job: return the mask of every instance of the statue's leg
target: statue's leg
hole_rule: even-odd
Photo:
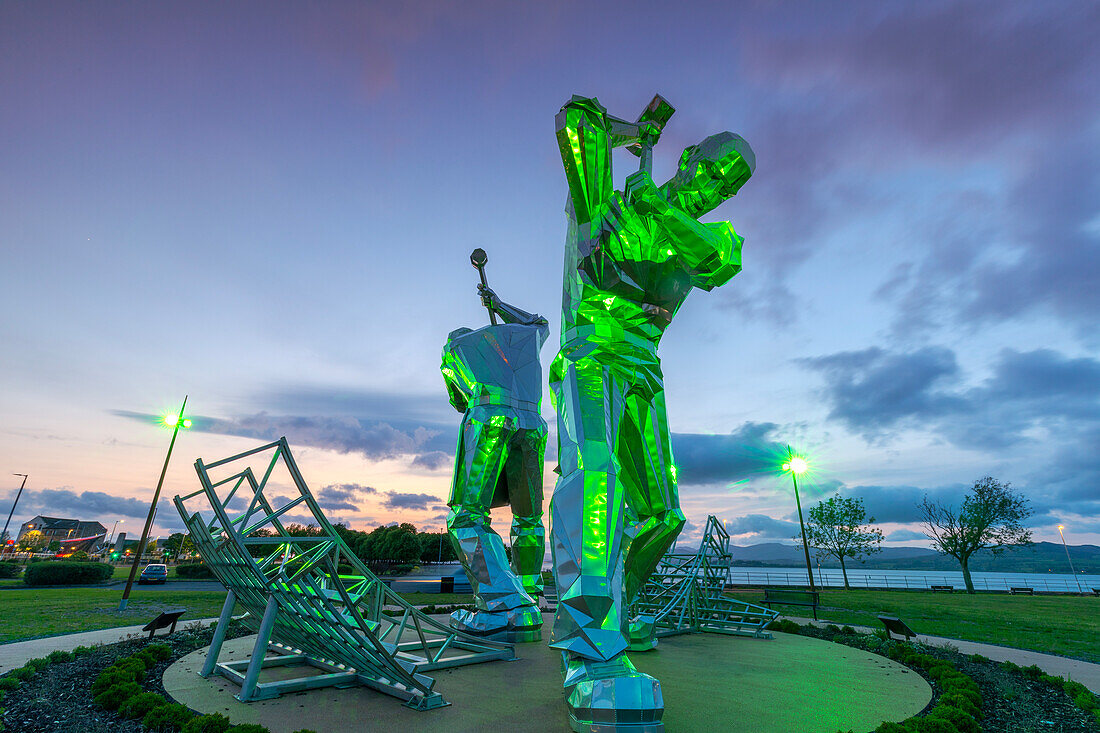
[[[470,580],[474,595],[476,612],[458,611],[452,614],[452,625],[466,631],[483,634],[496,634],[515,626],[517,609],[524,609],[524,627],[529,621],[527,610],[538,607],[510,568],[502,539],[491,527],[489,513],[495,488],[507,456],[507,443],[513,429],[507,426],[482,423],[466,419],[457,453],[455,475],[449,501],[448,530],[458,556]]]
[[[550,646],[562,650],[564,683],[573,731],[660,731],[663,700],[658,681],[636,670],[626,656],[627,632],[623,569],[625,496],[615,455],[626,384],[592,359],[578,362],[556,361],[552,384],[559,420],[559,460],[561,473],[551,501],[552,547],[559,602]]]
[[[512,568],[523,584],[524,588],[533,599],[543,592],[542,568],[545,550],[545,532],[543,522],[543,466],[547,433],[545,426],[535,429],[517,431],[511,441],[504,470],[508,480],[510,505],[513,515],[511,531]]]
[[[683,527],[685,519],[679,505],[663,389],[651,397],[643,393],[630,393],[626,399],[626,411],[621,432],[619,459],[630,513],[635,519],[624,561],[625,593],[627,605],[631,604],[656,567],[661,557],[668,551]],[[630,648],[638,652],[656,647],[655,628],[651,617],[641,617],[630,620]]]

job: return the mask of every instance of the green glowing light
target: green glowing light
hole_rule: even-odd
[[[788,470],[797,475],[801,475],[808,469],[808,465],[806,461],[799,457],[793,457],[788,464],[784,464],[784,469]]]
[[[184,419],[180,421],[179,416],[175,414],[167,414],[162,417],[162,422],[164,426],[172,428],[176,427],[177,423],[184,428],[190,428],[192,423],[190,419]]]

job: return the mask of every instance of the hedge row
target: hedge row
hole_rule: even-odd
[[[10,671],[0,679],[0,703],[2,703],[6,694],[19,688],[27,681],[44,668],[52,664],[72,661],[77,657],[94,651],[93,647],[79,646],[71,652],[60,650],[51,653],[45,657],[28,660],[23,667],[17,668]],[[4,730],[2,719],[4,710],[0,706],[0,731]]]
[[[102,582],[110,578],[113,573],[113,567],[105,563],[93,562],[44,562],[33,564],[28,566],[24,574],[24,584],[31,586],[92,584]]]
[[[164,644],[151,644],[135,654],[120,659],[102,671],[93,682],[91,688],[95,703],[106,710],[115,711],[127,719],[140,720],[145,729],[159,733],[271,733],[267,727],[254,724],[233,725],[226,716],[219,714],[198,715],[183,705],[170,702],[161,695],[143,690],[139,684],[148,670],[171,656],[171,648]],[[303,729],[294,733],[315,733]]]
[[[1036,665],[1021,667],[1010,661],[1000,663],[1006,669],[1024,674],[1032,679],[1045,683],[1062,690],[1074,703],[1078,708],[1091,714],[1099,725],[1100,723],[1100,704],[1097,700],[1097,696],[1088,688],[1079,682],[1067,680],[1061,677],[1048,675]]]
[[[213,578],[214,576],[208,567],[202,563],[193,563],[191,564],[183,564],[176,566],[176,576],[182,578]]]
[[[13,562],[0,562],[0,579],[17,578],[22,571],[22,567],[20,564]]]

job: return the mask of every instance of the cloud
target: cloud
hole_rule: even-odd
[[[885,541],[901,541],[924,540],[928,540],[927,536],[920,532],[907,529],[900,529],[891,532],[884,537]]]
[[[320,507],[328,511],[346,511],[357,512],[361,510],[359,503],[365,496],[379,493],[375,488],[354,483],[343,483],[341,484],[331,484],[320,488],[316,495],[317,502]]]
[[[424,453],[418,454],[411,463],[412,466],[420,467],[434,471],[450,465],[453,459],[453,454],[442,451],[432,451]]]
[[[224,418],[194,416],[191,429],[202,432],[251,438],[263,441],[274,441],[285,436],[292,445],[302,445],[330,450],[341,453],[357,453],[371,460],[395,459],[411,455],[415,457],[423,453],[434,455],[442,451],[442,446],[450,446],[453,452],[453,438],[442,439],[442,430],[422,425],[410,425],[402,429],[389,422],[364,419],[344,415],[324,416],[271,415],[261,411],[252,415]],[[151,415],[115,409],[114,415],[146,421],[156,418]]]
[[[934,389],[957,375],[958,371],[954,353],[945,348],[931,347],[905,354],[893,354],[874,347],[860,351],[847,351],[821,357],[801,358],[795,362],[824,375],[827,387],[827,396],[833,407],[828,417],[841,421],[855,432],[871,437],[909,417],[928,418],[955,411],[959,405],[948,395]]]
[[[929,488],[921,488],[909,485],[882,486],[878,485],[861,485],[844,488],[844,495],[862,499],[868,516],[874,518],[875,523],[913,523],[919,521],[918,505],[926,495],[930,500],[943,502],[949,505],[958,504],[969,486],[960,484],[948,486]]]
[[[748,476],[774,470],[778,457],[786,448],[772,437],[778,426],[773,423],[746,422],[739,428],[726,435],[716,435],[685,433],[677,433],[672,436],[673,453],[678,471],[678,482],[682,485],[720,483],[726,483]]]
[[[725,524],[730,535],[751,535],[758,539],[788,540],[799,534],[800,528],[797,522],[778,520],[770,516],[758,514],[750,514],[732,519]]]
[[[823,375],[826,383],[825,395],[832,408],[828,416],[870,440],[889,436],[891,429],[913,427],[932,430],[961,448],[1001,448],[1026,440],[1030,430],[1045,429],[1063,438],[1100,425],[1100,361],[1088,357],[1070,358],[1048,348],[1025,352],[1005,349],[996,357],[991,375],[977,386],[951,389],[960,375],[953,351],[936,346],[906,353],[893,353],[877,348],[798,360],[802,365]]]
[[[19,506],[21,512],[26,511],[65,518],[96,519],[101,516],[146,518],[149,508],[149,502],[134,498],[114,496],[103,492],[91,491],[76,492],[70,486],[56,489],[45,489],[33,492],[25,492]],[[172,506],[163,501],[158,511],[158,515],[166,506]],[[153,489],[143,489],[148,493],[151,499]],[[176,514],[175,509],[171,508],[172,514]]]
[[[384,507],[391,509],[420,510],[427,510],[431,507],[438,504],[440,500],[439,497],[430,494],[422,493],[405,493],[393,491],[387,491],[383,493],[385,497],[382,501]]]

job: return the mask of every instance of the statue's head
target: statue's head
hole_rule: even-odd
[[[707,138],[700,143],[686,148],[680,158],[677,173],[662,187],[671,202],[682,210],[696,217],[710,211],[735,194],[754,172],[756,163],[754,152],[746,141],[738,135],[728,132],[723,132]]]

